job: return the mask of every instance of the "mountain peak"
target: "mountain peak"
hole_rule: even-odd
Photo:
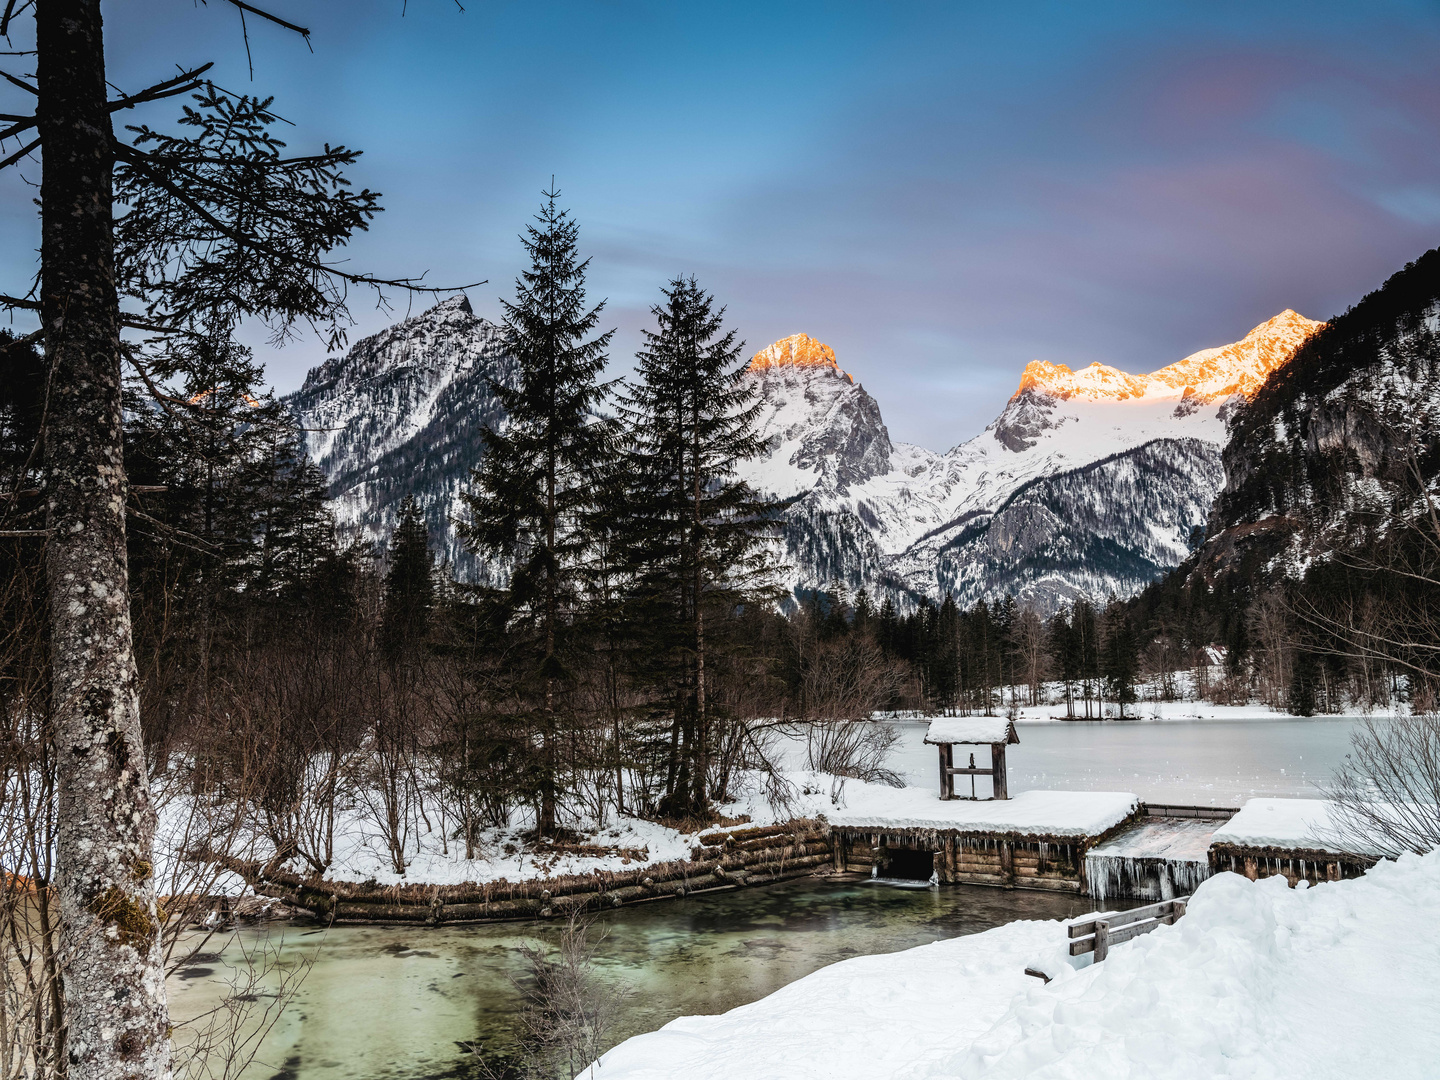
[[[802,368],[827,368],[853,382],[853,378],[839,369],[833,349],[802,332],[777,341],[754,355],[746,369],[753,373],[761,373],[771,369],[787,367]]]
[[[453,312],[458,312],[473,316],[474,312],[467,295],[462,292],[441,300],[425,313],[442,315]]]
[[[1036,360],[1027,365],[1012,401],[1031,389],[1051,397],[1117,401],[1150,396],[1182,396],[1207,403],[1238,394],[1250,397],[1274,370],[1286,363],[1306,340],[1325,325],[1309,319],[1289,308],[1254,328],[1240,340],[1225,346],[1201,350],[1171,365],[1146,374],[1132,375],[1098,362],[1076,372],[1065,365]]]

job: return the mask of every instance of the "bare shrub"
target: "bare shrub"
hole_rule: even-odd
[[[807,719],[844,720],[868,719],[896,696],[904,684],[906,673],[903,664],[885,656],[873,639],[857,634],[850,634],[840,638],[810,643],[801,660],[802,713]]]
[[[529,969],[525,977],[514,982],[525,1002],[519,1017],[519,1070],[522,1076],[536,1080],[574,1079],[610,1047],[609,1039],[618,1011],[628,995],[623,990],[601,985],[594,972],[594,954],[603,936],[592,938],[593,920],[575,911],[570,915],[554,947],[542,942],[528,942],[520,947]],[[497,1073],[482,1063],[482,1069],[498,1080]]]
[[[1336,836],[1322,838],[1347,850],[1363,853],[1375,851],[1396,855],[1406,852],[1424,853],[1440,845],[1440,716],[1433,714],[1382,719],[1366,718],[1353,735],[1351,751],[1324,793],[1334,803],[1333,819]]]
[[[904,781],[898,773],[886,765],[891,750],[900,737],[892,725],[866,720],[846,720],[842,721],[817,721],[806,726],[807,768],[836,776],[886,784],[893,787],[904,787]]]

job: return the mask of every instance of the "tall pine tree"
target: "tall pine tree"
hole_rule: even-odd
[[[724,640],[725,623],[738,607],[756,601],[769,567],[762,540],[768,527],[764,505],[735,472],[736,463],[757,453],[760,445],[754,427],[755,391],[738,364],[743,348],[734,330],[723,331],[724,312],[692,277],[674,279],[662,291],[666,301],[651,308],[658,324],[638,354],[637,381],[622,400],[634,476],[628,525],[637,605],[641,610],[646,649],[671,697],[673,712],[664,810],[676,816],[705,813],[710,798],[706,780],[716,736],[710,674],[715,654],[733,646]]]
[[[595,416],[608,394],[600,379],[613,330],[590,339],[605,304],[586,309],[584,282],[588,261],[578,259],[578,225],[557,206],[558,191],[552,190],[521,240],[532,266],[517,279],[515,303],[505,302],[504,342],[520,366],[517,386],[492,385],[509,419],[504,429],[485,432],[486,454],[472,476],[474,489],[464,497],[471,517],[460,532],[480,552],[508,560],[512,567],[508,595],[512,632],[527,637],[529,669],[519,674],[540,739],[538,828],[542,834],[554,833],[556,815],[556,738],[573,676],[566,660],[576,635],[571,633],[583,595],[584,568],[591,540],[585,521],[594,510],[600,468],[610,450],[610,432]]]
[[[382,646],[389,657],[396,658],[425,636],[434,600],[433,564],[429,548],[429,534],[422,510],[413,497],[407,497],[401,506],[396,527],[389,545],[381,630]]]

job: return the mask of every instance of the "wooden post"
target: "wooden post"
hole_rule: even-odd
[[[950,770],[953,766],[953,746],[949,744],[942,744],[938,747],[939,755],[940,787],[940,799],[949,800],[954,798],[954,782],[953,775]]]
[[[1251,855],[1244,858],[1244,873],[1247,878],[1253,881],[1258,880],[1258,866],[1257,859]]]
[[[1015,879],[1013,849],[1013,842],[1006,840],[1001,843],[1000,852],[1001,870],[1006,888],[1013,888]]]
[[[1098,963],[1106,959],[1108,953],[1110,921],[1102,919],[1096,919],[1095,926],[1094,962]]]
[[[945,881],[954,883],[958,871],[957,842],[956,837],[950,833],[945,840]]]
[[[992,757],[992,792],[993,798],[1003,800],[1008,798],[1008,783],[1006,773],[1005,743],[991,743]]]
[[[842,872],[846,869],[845,847],[845,837],[841,833],[832,831],[831,835],[833,868],[837,872]]]

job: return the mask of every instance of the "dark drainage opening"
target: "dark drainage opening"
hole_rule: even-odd
[[[880,876],[892,879],[928,881],[934,872],[933,852],[902,848],[887,848],[885,859],[879,870]]]

